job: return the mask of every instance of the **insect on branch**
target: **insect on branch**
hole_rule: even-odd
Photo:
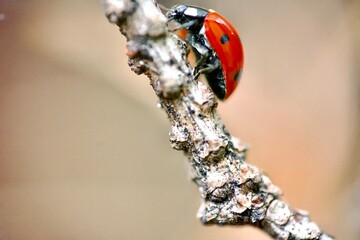
[[[234,225],[240,225],[249,224],[265,231],[275,239],[292,239],[296,240],[305,239],[334,239],[320,230],[316,223],[312,221],[306,212],[294,209],[281,199],[281,190],[265,175],[256,167],[246,163],[246,157],[247,145],[232,137],[221,121],[216,109],[218,104],[213,91],[208,87],[194,78],[192,69],[187,58],[187,44],[177,36],[167,29],[167,20],[152,0],[104,0],[105,13],[111,23],[117,24],[127,40],[126,53],[129,58],[129,66],[135,73],[147,75],[163,109],[167,115],[171,125],[169,136],[171,144],[174,149],[183,151],[187,157],[190,165],[192,179],[198,186],[201,198],[201,204],[197,216],[203,224]]]

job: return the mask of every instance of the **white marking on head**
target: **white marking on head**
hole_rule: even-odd
[[[190,16],[194,16],[194,17],[198,15],[198,11],[197,9],[192,7],[188,7],[185,11],[184,14]]]

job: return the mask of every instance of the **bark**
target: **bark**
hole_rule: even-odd
[[[184,152],[189,161],[192,180],[198,185],[201,198],[201,205],[197,216],[203,224],[240,225],[249,224],[265,231],[275,239],[334,239],[322,231],[315,222],[311,221],[308,213],[292,208],[281,199],[281,190],[271,182],[269,178],[256,167],[246,163],[246,145],[230,135],[217,113],[217,100],[212,92],[207,86],[193,78],[193,71],[187,59],[187,45],[175,35],[168,31],[165,17],[152,0],[104,0],[104,6],[105,12],[110,22],[119,26],[121,33],[125,35],[127,41],[126,52],[129,57],[129,65],[135,73],[147,75],[154,90],[159,99],[160,105],[166,113],[171,124],[169,136],[173,148]]]

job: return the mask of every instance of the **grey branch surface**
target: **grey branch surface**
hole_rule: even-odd
[[[207,86],[193,78],[192,69],[187,60],[187,45],[176,36],[168,31],[165,16],[161,13],[152,0],[104,0],[105,13],[111,23],[117,24],[127,40],[126,53],[129,57],[129,65],[135,73],[147,75],[154,90],[159,99],[162,108],[166,113],[171,124],[170,139],[173,148],[184,152],[189,161],[192,180],[198,185],[201,198],[201,205],[197,216],[203,224],[234,225],[250,224],[265,231],[275,239],[334,239],[320,230],[317,224],[310,220],[308,213],[292,208],[280,198],[281,190],[271,182],[269,178],[256,167],[245,162],[247,146],[231,136],[225,127],[216,111],[217,101],[213,93]]]

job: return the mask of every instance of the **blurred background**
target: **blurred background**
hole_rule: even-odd
[[[0,0],[0,239],[22,240],[93,239],[121,240],[260,239],[270,239],[267,235],[252,227],[234,227],[202,226],[195,216],[200,201],[195,184],[188,180],[185,155],[172,149],[168,139],[169,124],[164,113],[156,107],[157,100],[146,77],[136,75],[128,69],[125,53],[125,40],[115,25],[109,24],[103,13],[101,2],[96,0],[58,1],[33,0]],[[239,87],[229,100],[219,104],[219,112],[231,133],[251,145],[248,161],[266,172],[285,193],[284,198],[294,207],[308,210],[321,228],[341,239],[360,239],[360,139],[359,132],[360,1],[342,0],[266,0],[218,1],[212,0],[175,2],[162,0],[162,4],[169,7],[177,3],[192,4],[214,9],[230,20],[239,31],[245,50],[245,68]]]

